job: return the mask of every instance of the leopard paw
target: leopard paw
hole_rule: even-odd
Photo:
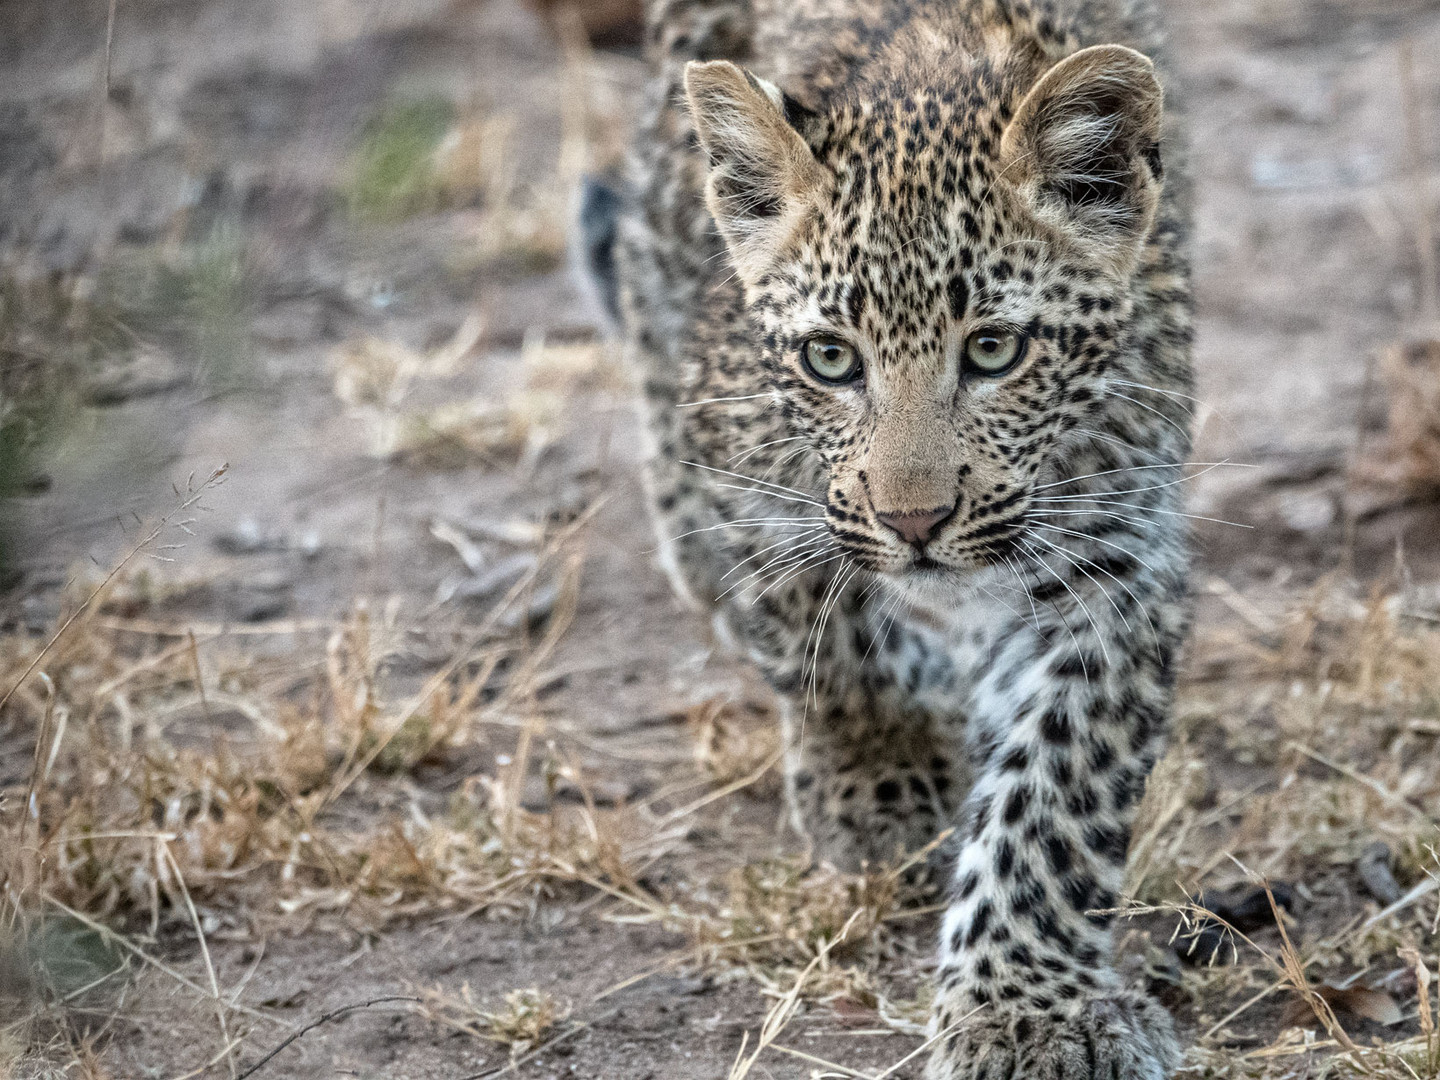
[[[1166,1080],[1181,1060],[1170,1017],[1160,1006],[1140,995],[1121,993],[1087,1001],[1067,1020],[1036,1014],[981,1011],[940,1040],[927,1070],[927,1080]]]

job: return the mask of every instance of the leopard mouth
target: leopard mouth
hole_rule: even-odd
[[[946,576],[962,576],[1004,564],[1016,551],[1018,541],[1024,530],[1022,516],[986,524],[948,542],[942,542],[914,551],[909,563],[892,572],[900,576],[914,576],[922,580]],[[941,545],[945,548],[944,557],[938,557],[933,549]]]
[[[830,522],[831,535],[854,563],[872,572],[900,579],[912,579],[923,582],[965,576],[1003,564],[1016,553],[1017,543],[1025,528],[1023,512],[1006,518],[987,521],[955,537],[939,537],[924,546],[906,546],[902,549],[884,543],[878,538],[856,530],[849,522]]]
[[[912,553],[910,559],[902,564],[897,561],[882,562],[872,567],[873,571],[899,582],[906,581],[914,583],[936,582],[964,576],[979,568],[979,564],[959,563],[943,560],[923,551]]]

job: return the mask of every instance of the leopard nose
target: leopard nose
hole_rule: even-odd
[[[876,513],[878,520],[896,533],[907,543],[920,547],[927,543],[944,523],[955,514],[955,506],[949,506],[929,510],[898,513]]]

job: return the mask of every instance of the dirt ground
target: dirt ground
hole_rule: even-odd
[[[658,821],[725,782],[697,768],[697,714],[708,702],[741,702],[763,721],[765,693],[676,603],[652,560],[629,389],[565,263],[564,229],[575,178],[612,161],[644,72],[632,54],[587,51],[513,0],[119,0],[106,64],[107,8],[101,0],[0,0],[0,260],[15,308],[64,291],[118,343],[95,354],[45,453],[11,498],[1,644],[42,640],[177,501],[224,463],[229,471],[186,515],[193,535],[134,559],[99,618],[135,657],[191,640],[202,695],[163,722],[176,746],[249,739],[251,720],[221,692],[238,667],[298,681],[335,657],[331,636],[361,613],[384,636],[383,693],[398,701],[433,677],[534,561],[535,537],[575,532],[560,558],[584,555],[575,590],[550,563],[527,588],[513,632],[544,656],[525,706],[541,726],[495,727],[391,777],[360,773],[334,814],[437,814],[476,777],[504,775],[527,738],[586,780],[520,777],[523,801],[645,805]],[[1393,342],[1428,332],[1423,222],[1435,222],[1440,145],[1440,4],[1429,0],[1172,0],[1167,5],[1198,182],[1198,461],[1243,463],[1203,472],[1192,484],[1193,512],[1251,527],[1199,522],[1197,641],[1181,715],[1262,715],[1212,682],[1240,638],[1273,632],[1316,583],[1339,568],[1422,602],[1440,580],[1440,503],[1358,489],[1349,466],[1384,434],[1375,358]],[[578,886],[497,909],[418,902],[400,918],[357,917],[341,902],[269,897],[262,876],[243,906],[220,886],[196,896],[210,960],[230,1018],[223,1037],[193,921],[181,904],[149,926],[141,908],[112,915],[152,959],[65,1022],[93,1058],[48,1046],[16,1060],[15,1075],[237,1076],[302,1026],[345,1006],[466,986],[481,1003],[537,987],[571,1010],[532,1057],[437,1021],[405,1001],[378,1002],[303,1033],[256,1075],[447,1078],[503,1075],[671,1080],[724,1077],[775,1001],[751,972],[704,961],[684,930],[614,894]],[[685,815],[683,836],[646,866],[643,883],[656,896],[686,896],[757,860],[795,852],[771,776]],[[904,1058],[922,1037],[841,995],[800,1008],[779,1042],[869,1076]],[[1247,758],[1201,723],[1181,719],[1190,764],[1223,774],[1206,798],[1212,826],[1283,783],[1271,749]],[[1216,1001],[1240,1002],[1265,979],[1204,997],[1187,988],[1174,999],[1181,1027],[1221,1056],[1269,1044],[1292,1022],[1272,1000],[1215,1036]],[[1313,937],[1376,907],[1340,857],[1276,858],[1305,899]],[[0,720],[0,813],[19,813],[37,731],[17,712]],[[925,913],[902,920],[875,979],[911,997],[933,925]],[[433,169],[412,182],[392,141],[434,121]],[[752,1076],[842,1075],[772,1050]],[[1163,953],[1175,916],[1137,919],[1131,944]],[[1224,887],[1244,880],[1231,862],[1215,861],[1186,886]],[[1417,789],[1409,804],[1432,836],[1440,800]],[[1435,756],[1433,740],[1384,752]],[[1256,743],[1281,737],[1257,719]],[[888,1076],[920,1076],[918,1059]]]

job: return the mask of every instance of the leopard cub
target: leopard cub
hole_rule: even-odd
[[[785,705],[787,797],[795,825],[839,865],[892,858],[956,827],[938,969],[931,1078],[1161,1079],[1179,1060],[1168,1014],[1122,984],[1111,959],[1111,925],[1136,806],[1163,741],[1186,618],[1186,541],[1178,487],[1189,451],[1190,325],[1186,180],[1156,64],[1159,41],[1146,0],[650,0],[648,44],[653,76],[604,254],[627,350],[645,379],[650,495],[671,576],[760,667]]]

